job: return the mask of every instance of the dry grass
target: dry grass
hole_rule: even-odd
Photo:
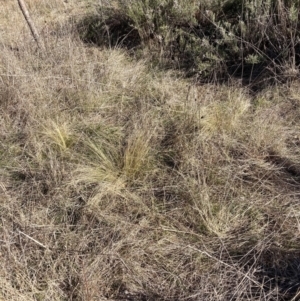
[[[121,49],[100,49],[84,45],[73,30],[71,18],[93,8],[92,1],[34,1],[28,3],[38,27],[46,21],[47,30],[41,32],[46,43],[47,54],[38,52],[14,2],[1,1],[0,22],[0,222],[0,300],[240,300],[296,300],[299,287],[299,253],[300,109],[299,83],[269,88],[252,97],[245,88],[217,85],[197,85],[176,73],[151,69],[145,60],[136,61]]]

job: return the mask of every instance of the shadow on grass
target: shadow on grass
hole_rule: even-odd
[[[116,12],[109,17],[105,20],[99,15],[89,15],[80,20],[77,25],[77,29],[79,33],[80,38],[84,43],[89,44],[95,45],[99,47],[112,48],[118,47],[120,48],[124,48],[128,50],[132,50],[136,48],[141,46],[141,39],[139,35],[138,30],[131,25],[131,20],[123,14]]]

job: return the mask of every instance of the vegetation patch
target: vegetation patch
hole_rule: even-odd
[[[299,269],[300,93],[298,73],[298,20],[297,1],[202,1],[199,6],[198,1],[103,1],[83,0],[65,2],[57,0],[41,1],[25,0],[46,49],[38,48],[27,27],[20,17],[17,1],[5,1],[0,13],[0,300],[146,301],[209,300],[299,300]],[[294,76],[286,75],[287,66],[294,68]],[[270,73],[276,81],[268,86]]]
[[[282,82],[295,78],[299,72],[299,13],[297,8],[300,4],[296,1],[280,1],[276,0],[268,1],[202,1],[200,5],[196,0],[191,2],[167,0],[163,1],[140,0],[142,1],[115,1],[113,5],[99,7],[98,12],[83,19],[79,26],[82,38],[86,42],[113,47],[123,47],[132,49],[139,57],[143,53],[155,63],[165,67],[185,70],[188,76],[194,75],[201,81],[213,80],[226,82],[232,78],[239,78],[246,85],[253,84],[255,89],[277,81]]]

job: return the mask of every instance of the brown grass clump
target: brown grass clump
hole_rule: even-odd
[[[154,69],[146,58],[139,61],[120,48],[108,49],[85,45],[78,37],[73,25],[74,17],[94,8],[92,1],[32,1],[27,2],[39,29],[46,19],[49,29],[40,32],[47,48],[46,53],[38,51],[12,2],[3,2],[0,15],[1,47],[0,74],[0,300],[141,300],[297,300],[299,295],[299,253],[300,109],[299,82],[270,87],[254,95],[245,87],[216,84],[201,85],[177,72]]]

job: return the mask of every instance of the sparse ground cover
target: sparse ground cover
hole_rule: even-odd
[[[15,1],[0,1],[0,222],[0,300],[135,300],[299,300],[300,228],[299,222],[300,198],[300,85],[296,78],[254,90],[233,80],[228,84],[213,82],[199,83],[200,69],[194,77],[169,65],[164,56],[166,49],[149,42],[140,31],[135,50],[118,47],[101,47],[82,41],[82,26],[90,16],[105,12],[104,6],[127,12],[122,1],[27,1],[28,7],[45,43],[46,51],[38,51]],[[157,60],[151,55],[160,52]]]

